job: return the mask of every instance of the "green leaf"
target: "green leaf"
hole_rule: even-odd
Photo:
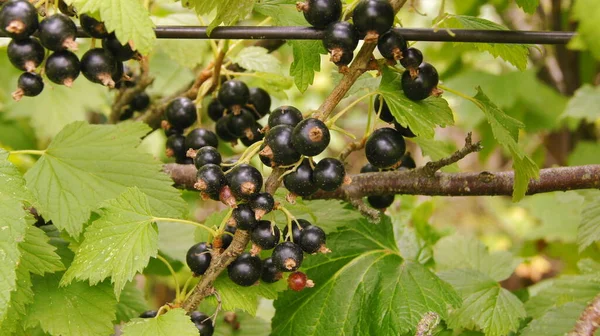
[[[147,197],[136,188],[130,188],[116,199],[107,201],[102,206],[103,215],[86,229],[83,241],[76,252],[74,260],[61,281],[61,285],[65,285],[76,279],[89,281],[92,286],[109,277],[114,285],[115,296],[119,297],[121,291],[127,283],[132,280],[136,273],[142,271],[149,262],[150,257],[156,257],[158,250],[158,227],[154,224],[151,208]]]
[[[210,35],[213,29],[220,25],[222,23],[226,26],[231,25],[237,21],[243,19],[251,13],[255,3],[255,0],[221,0],[217,2],[216,9],[217,13],[214,19],[209,25],[206,32]]]
[[[217,323],[215,327],[214,336],[237,336],[241,335],[246,336],[269,336],[271,329],[270,322],[260,317],[252,317],[251,315],[240,312],[236,312],[237,321],[241,324],[239,329],[234,329],[229,323]]]
[[[26,201],[29,203],[33,203],[33,196],[26,187],[26,183],[24,178],[15,166],[8,160],[9,154],[8,152],[1,148],[0,149],[0,184],[2,187],[0,193],[17,200]]]
[[[576,91],[574,95],[569,101],[567,106],[562,116],[565,117],[570,117],[578,119],[582,119],[593,122],[600,118],[600,113],[598,113],[597,107],[600,103],[600,87],[594,87],[588,84],[585,84]]]
[[[600,7],[595,0],[575,0],[572,11],[574,19],[579,20],[579,23],[577,27],[577,31],[580,41],[583,40],[596,59],[600,59],[600,37],[597,24],[600,19]]]
[[[444,127],[454,124],[453,114],[446,100],[442,98],[431,96],[424,100],[416,102],[407,98],[401,90],[401,75],[384,66],[383,75],[379,89],[397,122],[404,126],[409,126],[412,131],[417,135],[433,139],[435,127],[438,126]]]
[[[524,11],[530,14],[534,14],[536,10],[539,5],[540,0],[516,0],[516,4],[517,3],[519,7],[523,8]]]
[[[183,336],[198,336],[198,330],[187,315],[184,309],[170,309],[167,313],[156,318],[148,318],[144,319],[138,318],[133,320],[125,325],[122,330],[122,336],[143,336],[147,335],[158,336],[170,336],[174,335]]]
[[[233,62],[238,64],[247,70],[272,73],[280,73],[280,61],[265,48],[254,46],[250,46],[243,49],[231,59]]]
[[[402,259],[399,255],[389,217],[385,217],[379,224],[373,225],[365,219],[353,221],[339,231],[329,235],[327,245],[333,250],[331,254],[311,256],[305,260],[302,269],[315,283],[315,287],[298,293],[287,292],[280,294],[275,303],[276,313],[272,321],[272,335],[399,335],[414,330],[421,317],[428,312],[436,312],[443,318],[447,317],[448,305],[457,306],[460,302],[453,289],[422,265]]]
[[[25,175],[29,189],[34,191],[39,203],[36,207],[46,220],[51,220],[60,229],[66,230],[71,236],[78,236],[81,232],[83,223],[87,221],[91,210],[96,209],[100,202],[117,197],[128,187],[136,186],[148,196],[152,211],[155,215],[165,217],[178,217],[187,211],[185,202],[180,198],[180,192],[172,187],[172,180],[162,172],[162,165],[150,155],[136,148],[142,136],[148,133],[149,128],[143,123],[124,123],[117,125],[89,125],[84,122],[75,122],[65,127],[54,139],[44,154]]]
[[[600,239],[600,196],[596,196],[585,200],[581,214],[581,222],[578,229],[577,241],[579,246],[579,251],[581,252],[589,246]]]
[[[27,313],[27,307],[33,300],[33,295],[31,279],[29,271],[21,265],[17,268],[16,289],[10,293],[10,300],[7,306],[9,308],[4,318],[0,318],[0,336],[5,336],[14,335],[18,329],[22,328],[22,321],[25,317]]]
[[[159,233],[158,249],[170,258],[180,261],[185,263],[187,251],[191,246],[197,242],[194,237],[196,230],[206,233],[206,230],[202,230],[190,225],[171,222],[157,222]]]
[[[170,59],[174,60],[180,65],[191,69],[204,64],[208,58],[214,56],[210,52],[210,44],[206,41],[201,41],[190,39],[157,39],[155,52],[159,51],[168,55]],[[154,17],[153,20],[157,26],[175,25],[178,26],[197,26],[201,24],[196,15],[192,13],[176,13],[161,17]],[[154,57],[154,52],[151,62],[155,62]],[[153,64],[149,67],[154,71]],[[217,2],[204,2],[214,4]]]
[[[581,214],[583,207],[584,198],[576,192],[572,191],[533,195],[526,198],[520,203],[530,214],[538,220],[539,224],[526,233],[525,238],[531,240],[542,239],[548,241],[575,242],[577,238],[577,227],[580,222]]]
[[[575,166],[591,164],[600,164],[600,144],[596,142],[588,141],[578,141],[575,148],[569,155],[568,162],[568,166]]]
[[[137,288],[134,282],[128,282],[125,286],[120,296],[119,301],[116,306],[116,319],[115,323],[127,322],[133,318],[139,316],[140,314],[148,309],[148,304],[144,298],[144,294],[141,290]]]
[[[48,242],[49,238],[44,231],[34,226],[29,225],[27,228],[24,241],[18,245],[22,255],[21,266],[28,270],[29,272],[43,276],[46,273],[52,273],[64,270],[65,268],[61,261],[60,256],[55,252],[56,248]]]
[[[512,64],[522,71],[526,69],[528,61],[529,50],[527,45],[519,44],[482,43],[453,43],[456,45],[464,45],[472,49],[476,49],[480,51],[486,51],[495,57],[500,57]],[[508,30],[507,28],[488,20],[471,16],[457,15],[451,15],[447,14],[447,18],[440,23],[440,28],[446,28],[451,30],[452,28],[463,29],[488,30]]]
[[[112,291],[111,285],[106,282],[93,286],[83,282],[74,282],[64,287],[59,287],[59,283],[62,273],[56,273],[44,277],[34,276],[33,281],[34,301],[29,307],[25,325],[29,328],[35,327],[39,324],[44,331],[53,335],[82,336],[108,335],[114,332],[112,322],[115,318],[115,307],[117,302]]]
[[[415,137],[410,139],[410,141],[414,142],[418,145],[422,152],[423,156],[429,156],[432,162],[440,159],[448,157],[454,153],[457,149],[454,143],[445,141],[440,141],[423,137]],[[448,166],[443,167],[441,171],[448,172],[459,172],[459,166],[455,163]]]
[[[577,320],[587,305],[581,303],[571,302],[559,307],[551,308],[540,317],[530,322],[526,328],[522,331],[521,336],[537,336],[541,335],[548,336],[563,336],[573,329]]]
[[[530,298],[525,305],[528,314],[534,318],[539,318],[549,310],[554,307],[558,307],[571,302],[586,304],[594,298],[600,291],[600,280],[596,274],[590,275],[564,276],[543,281],[528,288],[530,294]]]
[[[217,2],[213,1],[199,0],[181,0],[182,5],[185,7],[194,9],[198,15],[201,15],[208,14],[213,10],[216,8]]]

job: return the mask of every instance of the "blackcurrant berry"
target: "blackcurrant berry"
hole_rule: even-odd
[[[217,100],[219,99],[213,99],[208,105],[207,109],[207,113],[211,120],[215,121],[216,122],[223,117],[225,111],[225,107]]]
[[[169,157],[181,158],[185,158],[186,156],[187,149],[185,145],[185,137],[180,134],[172,134],[167,138],[166,145],[166,156]]]
[[[253,136],[251,128],[255,125],[256,121],[253,113],[243,107],[238,113],[231,114],[231,116],[227,121],[227,126],[230,133],[235,136],[239,138],[244,137]]]
[[[176,162],[177,164],[192,165],[193,163],[193,159],[188,157],[176,157]]]
[[[207,164],[211,164],[220,165],[222,161],[221,155],[216,148],[210,146],[206,146],[199,149],[196,153],[194,159],[194,163],[197,169],[199,169],[203,166]]]
[[[294,148],[301,154],[307,156],[314,156],[319,154],[325,150],[329,144],[330,140],[330,132],[326,125],[321,120],[314,118],[307,118],[298,123],[293,130],[292,141]]]
[[[298,244],[305,252],[310,254],[315,253],[321,250],[322,251],[326,250],[325,246],[326,238],[326,234],[319,226],[311,225],[306,227],[301,231],[301,235]]]
[[[133,97],[133,98],[130,103],[130,105],[133,110],[141,112],[147,109],[150,104],[150,97],[146,92],[142,92],[137,94]]]
[[[227,180],[233,194],[238,200],[247,200],[261,191],[263,182],[263,178],[260,172],[254,167],[248,164],[241,164],[227,172]]]
[[[256,119],[259,119],[269,113],[271,104],[271,98],[267,91],[260,88],[254,87],[249,89],[249,99],[247,104],[253,106],[256,113],[257,114]]]
[[[237,137],[230,133],[227,123],[228,125],[229,119],[233,116],[230,114],[228,114],[217,121],[215,125],[215,129],[216,135],[224,141],[226,142],[235,143],[237,142]]]
[[[397,131],[403,136],[408,138],[412,138],[416,136],[411,130],[408,126],[406,127],[403,126],[397,122],[394,122],[394,126]]]
[[[361,0],[355,8],[353,12],[353,22],[359,33],[365,35],[365,41],[376,41],[379,36],[390,30],[393,24],[395,15],[392,7],[388,0]]]
[[[375,97],[374,104],[374,109],[375,113],[379,113],[379,118],[384,121],[388,123],[390,123],[394,121],[395,120],[387,104],[383,98],[382,96],[378,95]]]
[[[116,69],[115,65],[116,61],[110,53],[101,48],[95,48],[87,51],[83,56],[81,60],[81,72],[89,81],[101,84],[110,88],[114,88],[114,83],[112,76]]]
[[[236,227],[242,230],[253,230],[257,226],[257,222],[254,211],[249,204],[243,203],[245,204],[239,204],[232,212],[231,219],[235,224]]]
[[[227,180],[223,172],[219,166],[214,164],[207,164],[199,168],[197,172],[197,181],[194,185],[195,188],[205,194],[210,198],[214,200],[219,200],[220,192],[223,187],[227,184]]]
[[[264,156],[270,159],[272,164],[277,165],[289,165],[295,163],[300,159],[301,155],[293,146],[292,137],[293,131],[293,127],[288,125],[281,125],[271,128],[265,137],[265,141],[266,147],[263,148],[259,154],[260,156]]]
[[[69,5],[63,0],[58,0],[58,7],[61,13],[62,13],[70,17],[74,17],[77,16],[77,13],[73,5]]]
[[[395,195],[393,194],[389,194],[385,195],[380,195],[368,196],[367,199],[368,202],[371,206],[372,207],[376,209],[384,209],[388,207],[393,203],[395,199]]]
[[[296,126],[299,122],[303,120],[302,112],[296,108],[292,106],[280,106],[272,111],[268,119],[268,125],[271,129],[279,125],[285,125]]]
[[[412,169],[416,168],[416,163],[412,157],[410,153],[407,152],[406,154],[402,156],[401,160],[401,164],[400,167],[408,169]]]
[[[166,136],[169,137],[169,136],[177,134],[178,135],[183,135],[183,130],[178,129],[174,128],[169,128],[164,130]]]
[[[378,49],[383,57],[389,60],[401,60],[404,56],[408,48],[407,42],[405,40],[399,33],[391,29],[381,36],[378,41]]]
[[[260,132],[263,127],[259,123],[255,122],[253,126],[248,129],[247,130],[248,134],[246,134],[246,136],[240,138],[240,140],[244,146],[248,147],[257,142],[264,139],[264,134]]]
[[[305,2],[296,4],[299,11],[303,11],[305,19],[310,24],[316,28],[323,29],[328,25],[340,19],[342,8],[342,4],[341,0],[308,0]]]
[[[167,121],[169,122],[170,126],[180,129],[185,129],[189,127],[195,123],[197,119],[196,106],[192,100],[188,98],[184,97],[174,98],[167,106],[165,112]]]
[[[272,256],[273,261],[276,268],[283,272],[292,272],[297,270],[301,266],[303,259],[303,252],[299,245],[288,241],[286,241],[276,246],[273,251]]]
[[[405,141],[401,134],[394,129],[390,128],[380,128],[382,129],[375,130],[369,137],[365,145],[365,153],[368,161],[377,168],[388,168],[398,163],[405,152],[406,146]]]
[[[324,34],[323,45],[331,54],[331,61],[335,63],[341,62],[345,54],[354,50],[358,44],[359,37],[357,31],[353,25],[345,21],[341,21],[330,24],[326,29]]]
[[[331,59],[334,63],[336,66],[341,67],[349,65],[352,62],[354,55],[352,50],[346,50],[342,49],[341,52],[339,59]],[[339,71],[342,72],[342,70]]]
[[[255,219],[259,219],[267,213],[271,212],[275,206],[275,201],[272,195],[266,192],[262,192],[257,194],[250,199],[248,203],[255,212]]]
[[[21,40],[13,40],[8,44],[7,53],[10,62],[18,69],[23,71],[32,72],[42,63],[45,57],[45,53],[44,49],[37,39],[27,37]]]
[[[236,80],[230,80],[223,83],[218,93],[218,98],[222,105],[231,110],[244,106],[248,101],[250,94],[248,86],[243,82]]]
[[[222,249],[226,249],[229,247],[233,240],[233,236],[235,233],[237,229],[236,227],[229,225],[228,224],[225,228],[225,233],[222,234],[221,237],[222,246],[221,247]]]
[[[34,33],[38,28],[39,24],[38,19],[38,14],[36,9],[29,1],[23,0],[18,0],[16,1],[7,1],[0,9],[0,30],[13,39],[23,39],[28,37]]]
[[[321,189],[325,191],[331,191],[335,190],[343,184],[346,174],[344,166],[342,162],[336,159],[332,158],[325,158],[320,161],[315,167],[313,173],[313,179],[316,185]]]
[[[140,318],[152,318],[156,317],[157,313],[157,311],[149,310],[144,312],[139,315]]]
[[[127,120],[133,117],[135,111],[130,107],[128,107],[123,110],[120,115],[118,120],[123,121]]]
[[[374,166],[370,163],[367,163],[361,168],[360,173],[364,173],[379,172],[380,170],[380,169]]]
[[[260,258],[256,256],[253,256],[248,252],[243,253],[235,260],[228,266],[228,275],[231,280],[238,285],[247,287],[252,285],[260,279],[262,271],[262,262]]]
[[[281,279],[282,277],[282,273],[276,268],[272,259],[273,258],[268,258],[264,260],[263,261],[263,267],[261,276],[261,280],[264,282],[269,283],[274,283]]]
[[[418,73],[416,77],[412,79],[411,71],[407,70],[402,74],[402,88],[406,97],[414,101],[419,101],[429,97],[433,90],[437,85],[439,81],[439,76],[436,69],[430,63],[423,62],[418,68]]]
[[[217,148],[218,146],[218,139],[215,133],[209,130],[202,128],[198,128],[191,131],[186,137],[186,149],[193,149],[197,150],[203,147],[207,146],[211,146]]]
[[[195,311],[190,314],[190,318],[197,328],[200,336],[212,336],[214,332],[214,327],[212,321],[209,316],[203,313]]]
[[[272,156],[272,152],[269,146],[268,149],[266,143],[263,143],[260,148],[259,157],[259,158],[264,165],[268,167],[273,167],[276,165],[271,161]]]
[[[311,195],[315,193],[319,189],[313,179],[313,169],[310,163],[310,159],[304,159],[302,163],[298,166],[296,170],[284,176],[283,182],[286,189],[292,193],[302,197],[306,197]]]
[[[32,97],[39,95],[42,91],[44,87],[43,80],[41,76],[35,73],[25,72],[19,77],[18,81],[17,90],[11,94],[15,101],[19,101],[23,96],[27,96]]]
[[[423,61],[423,55],[419,49],[413,48],[409,48],[404,52],[403,53],[403,58],[399,60],[401,64],[404,68],[409,69],[415,69],[419,67]]]
[[[301,291],[305,288],[307,287],[309,288],[314,287],[314,283],[310,280],[308,278],[305,273],[297,271],[290,274],[287,281],[288,281],[288,287],[293,290],[296,291]]]
[[[81,28],[89,35],[94,38],[102,39],[108,37],[109,35],[105,26],[103,22],[99,21],[92,17],[86,14],[82,14],[79,16]]]
[[[46,59],[45,69],[45,73],[49,80],[56,84],[64,85],[70,87],[79,75],[80,71],[80,64],[79,60],[75,54],[69,51],[64,50],[55,52]]]
[[[291,237],[293,242],[297,244],[300,240],[301,235],[304,228],[310,226],[311,224],[310,222],[304,219],[296,219],[292,221],[292,232]],[[285,240],[289,241],[288,234],[288,227],[287,225],[284,229],[283,233]]]
[[[264,220],[260,220],[255,228],[251,231],[251,241],[263,250],[268,250],[272,249],[279,243],[281,234],[279,228],[275,225],[268,221]]]
[[[206,271],[210,265],[211,259],[212,258],[210,253],[209,246],[206,242],[201,242],[194,245],[187,251],[186,258],[186,262],[191,271],[196,275],[203,275]]]
[[[114,33],[112,33],[102,41],[102,47],[109,52],[119,61],[123,62],[131,59],[135,56],[135,51],[131,47],[129,43],[123,45],[118,39]]]
[[[75,41],[77,32],[77,28],[74,22],[67,16],[63,14],[58,13],[47,17],[40,22],[39,27],[39,37],[42,45],[49,50],[56,51],[67,49],[72,50],[77,50],[77,44]]]

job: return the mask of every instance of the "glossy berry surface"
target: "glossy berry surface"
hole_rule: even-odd
[[[190,318],[198,330],[200,336],[212,336],[214,332],[214,328],[213,323],[209,316],[201,312],[195,311],[190,314]]]
[[[260,153],[261,157],[264,156],[270,159],[271,163],[275,165],[289,165],[295,163],[300,159],[301,155],[293,146],[292,139],[293,127],[288,125],[280,125],[272,128],[270,130],[265,137],[265,143],[267,146]]]
[[[388,123],[390,123],[394,121],[395,120],[387,104],[383,98],[382,96],[378,95],[375,97],[374,104],[374,111],[375,113],[379,113],[379,118],[384,121]]]
[[[250,94],[248,86],[243,82],[236,80],[230,80],[223,83],[220,88],[218,94],[218,98],[222,105],[229,109],[233,108],[235,106],[244,106],[248,101]]]
[[[353,59],[348,55],[355,49],[358,44],[358,40],[359,36],[357,31],[353,25],[345,21],[341,21],[329,25],[325,30],[323,42],[324,47],[331,53],[331,61],[336,64],[349,63]]]
[[[298,166],[296,170],[284,176],[284,185],[287,190],[299,196],[305,197],[309,196],[313,194],[319,189],[313,179],[313,168],[311,167],[309,159],[304,159],[302,163]]]
[[[144,312],[139,315],[140,318],[152,318],[156,317],[157,313],[158,312],[153,310],[149,310]]]
[[[310,222],[304,219],[297,219],[292,221],[292,233],[291,238],[294,243],[298,243],[300,240],[301,234],[304,228],[310,226],[311,224]],[[283,231],[284,239],[289,240],[287,237],[288,237],[288,227],[286,226]]]
[[[384,209],[388,207],[393,203],[395,199],[395,195],[393,194],[390,194],[386,195],[379,195],[369,196],[367,197],[367,201],[371,207],[372,207],[376,209]]]
[[[116,71],[115,60],[110,53],[101,48],[95,48],[87,51],[83,56],[81,60],[81,72],[89,81],[113,88],[115,83],[112,78],[112,74]]]
[[[342,8],[341,0],[307,0],[307,1],[297,6],[302,11],[307,22],[316,28],[323,29],[328,25],[340,19]]]
[[[222,161],[221,155],[216,148],[210,146],[206,146],[201,148],[196,152],[196,156],[194,158],[194,163],[197,169],[199,169],[203,166],[207,164],[211,164],[220,165]]]
[[[39,24],[38,19],[38,14],[36,9],[29,1],[23,0],[19,0],[15,1],[10,1],[5,3],[0,9],[0,30],[6,34],[11,38],[16,39],[21,39],[26,38],[33,34],[38,28]]]
[[[187,265],[190,269],[195,275],[201,275],[205,273],[209,266],[211,261],[211,253],[210,255],[209,247],[206,242],[201,242],[192,246],[187,252],[186,257],[186,261]]]
[[[431,64],[424,62],[418,68],[418,73],[417,77],[413,79],[410,74],[410,71],[405,71],[402,76],[402,88],[406,97],[414,101],[419,101],[429,97],[432,91],[437,85],[439,81],[439,76],[436,69]]]
[[[250,135],[252,138],[253,134],[251,129],[255,124],[255,118],[252,112],[244,108],[236,114],[231,114],[227,121],[227,128],[231,134],[238,138]]]
[[[393,30],[389,30],[378,39],[378,49],[384,58],[391,60],[401,60],[404,56],[408,48],[407,43],[400,33]]]
[[[274,283],[281,279],[282,277],[282,273],[275,266],[273,262],[272,258],[268,258],[264,260],[263,261],[263,265],[261,277],[261,281],[268,283]]]
[[[371,32],[375,32],[380,35],[384,34],[386,32],[392,27],[394,20],[394,12],[392,7],[388,0],[363,0],[355,7],[352,18],[357,30],[362,34],[367,34]]]
[[[400,61],[401,64],[404,68],[409,69],[415,69],[419,67],[422,63],[423,61],[423,55],[419,49],[413,48],[409,48],[403,53],[403,57]]]
[[[292,272],[297,270],[301,266],[303,259],[303,252],[301,248],[297,244],[287,241],[276,246],[274,249],[271,257],[272,257],[275,267],[279,270],[283,272]]]
[[[225,107],[217,100],[219,99],[213,99],[208,105],[207,109],[207,113],[210,119],[216,122],[217,121],[223,117],[225,111]]]
[[[244,146],[248,147],[257,142],[264,139],[264,134],[260,132],[263,127],[259,123],[255,122],[251,127],[246,130],[246,136],[240,138],[240,140]]]
[[[252,105],[254,107],[253,111],[257,113],[256,119],[260,119],[262,117],[266,115],[270,112],[271,102],[271,98],[267,91],[260,88],[249,88],[249,99],[247,103],[248,105]]]
[[[332,56],[331,60],[333,61],[336,66],[345,66],[349,65],[352,61],[354,56],[353,51],[354,50],[341,50],[341,55],[339,55],[339,58],[335,58]]]
[[[292,106],[280,106],[272,111],[268,119],[268,126],[271,128],[281,125],[295,126],[303,119],[301,111],[296,108]]]
[[[304,252],[312,254],[317,252],[325,245],[326,239],[326,234],[319,226],[311,225],[306,227],[301,231],[300,240],[297,242]]]
[[[45,73],[49,80],[57,84],[71,86],[75,79],[79,76],[80,70],[80,64],[79,60],[75,54],[69,51],[57,51],[50,55],[46,60],[45,69]]]
[[[63,14],[57,13],[42,20],[39,25],[39,37],[42,45],[49,50],[56,51],[67,49],[76,50],[77,46],[75,42],[77,30],[75,23],[67,16]]]
[[[301,272],[294,272],[288,276],[288,287],[293,290],[296,291],[301,291],[305,288],[307,287],[308,279],[305,273]]]
[[[295,149],[301,154],[307,156],[314,156],[319,154],[325,150],[329,144],[331,138],[329,130],[325,124],[321,120],[314,118],[308,118],[303,120],[295,126],[292,136],[292,142]]]
[[[250,199],[248,203],[254,211],[257,216],[257,219],[260,219],[263,215],[272,211],[275,205],[275,201],[272,195],[266,192],[262,192],[257,194]]]
[[[230,133],[228,126],[229,119],[232,117],[230,114],[228,114],[217,121],[215,125],[215,131],[217,136],[221,139],[226,142],[233,142],[233,143],[237,142],[237,137]]]
[[[260,192],[263,182],[262,174],[254,167],[248,164],[240,164],[240,165],[230,170],[227,174],[227,180],[233,194],[238,200],[246,200]]]
[[[218,146],[218,139],[215,133],[209,130],[202,128],[198,128],[191,131],[186,137],[186,147],[187,149],[191,148],[196,150],[206,146],[211,146],[217,148]]]
[[[404,155],[406,147],[405,141],[401,134],[394,129],[390,128],[380,128],[382,129],[375,130],[368,139],[365,145],[365,153],[368,161],[377,168],[387,168],[396,164],[401,158]]]
[[[243,203],[245,204],[238,204],[237,208],[233,209],[231,217],[235,223],[236,227],[242,230],[252,230],[256,227],[258,223],[255,217],[255,213],[249,204]]]
[[[281,234],[279,228],[275,225],[268,221],[264,220],[260,220],[255,228],[251,232],[251,240],[254,244],[258,246],[263,250],[268,250],[272,249],[279,243]]]
[[[7,54],[10,61],[17,69],[30,72],[34,71],[43,61],[45,57],[45,50],[37,39],[28,37],[21,40],[11,40],[7,48]]]
[[[111,34],[102,41],[102,47],[109,52],[114,55],[115,59],[122,62],[132,59],[135,55],[135,51],[131,47],[129,43],[123,44],[119,41],[115,34]]]
[[[227,225],[224,230],[226,233],[221,234],[222,245],[221,249],[226,249],[229,247],[233,240],[233,236],[235,233],[237,229],[236,227],[229,225]]]
[[[228,275],[231,280],[238,285],[247,287],[252,285],[260,279],[262,271],[262,262],[259,257],[253,256],[248,252],[243,253],[235,260],[228,266]]]
[[[316,185],[321,189],[325,191],[332,191],[336,189],[341,186],[344,180],[346,174],[344,166],[342,162],[336,159],[330,158],[325,158],[320,161],[315,167],[313,173],[313,179]]]
[[[86,14],[79,15],[81,28],[89,35],[94,38],[102,39],[108,37],[109,35],[103,22],[99,21],[92,17]]]
[[[33,97],[39,95],[43,91],[44,87],[43,79],[39,74],[26,72],[19,76],[17,87],[18,87],[17,92],[13,93],[13,99],[18,100],[23,96]]]
[[[189,127],[195,123],[197,119],[196,107],[194,103],[191,99],[184,97],[174,98],[167,106],[166,111],[166,118],[170,125],[175,128],[180,129],[185,129]]]
[[[396,122],[394,122],[394,126],[395,128],[401,135],[405,137],[412,138],[416,136],[411,130],[409,127],[405,127],[400,124]]]
[[[131,107],[136,111],[141,111],[139,112],[146,110],[150,104],[150,97],[146,92],[143,92],[136,94],[133,98],[130,104]]]
[[[166,145],[166,153],[167,157],[183,158],[186,157],[187,148],[185,146],[185,137],[180,134],[172,134],[167,138]]]
[[[401,159],[401,164],[400,166],[401,168],[412,169],[416,168],[416,163],[412,157],[410,153],[407,152]]]
[[[196,175],[197,181],[194,187],[207,195],[214,200],[219,200],[219,194],[222,188],[226,185],[227,181],[225,176],[223,172],[219,166],[214,164],[208,164],[203,166],[198,170]]]

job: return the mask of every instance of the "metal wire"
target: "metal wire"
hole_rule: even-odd
[[[547,31],[522,31],[500,30],[477,30],[455,29],[449,30],[441,29],[437,30],[412,28],[396,28],[397,31],[410,41],[455,42],[488,43],[519,44],[567,44],[574,36],[575,32]],[[321,40],[324,34],[322,30],[309,27],[282,26],[278,27],[274,26],[242,26],[216,27],[208,37],[206,26],[160,26],[155,28],[157,38],[164,39],[246,39],[255,40],[259,39],[308,40]],[[88,37],[83,31],[79,30],[78,37]],[[5,37],[2,32],[0,32],[0,37]]]

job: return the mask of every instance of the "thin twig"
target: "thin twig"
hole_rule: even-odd
[[[597,295],[593,300],[587,307],[581,315],[577,321],[575,326],[572,331],[567,334],[567,336],[593,336],[600,325],[600,295]]]
[[[438,171],[442,168],[458,162],[469,154],[480,151],[482,147],[480,142],[472,143],[472,134],[473,133],[469,132],[465,140],[465,146],[461,149],[457,151],[450,156],[436,161],[428,162],[425,166],[419,169],[427,176],[432,176]]]
[[[339,156],[340,161],[345,161],[346,159],[352,152],[357,151],[363,149],[366,143],[366,137],[361,140],[349,143],[342,151]]]
[[[130,88],[125,88],[120,91],[115,98],[115,101],[112,106],[109,121],[113,124],[119,122],[121,116],[127,107],[137,95],[143,92],[154,82],[154,78],[149,75],[149,62],[148,57],[143,57],[140,61],[141,72],[140,77],[135,86]]]

